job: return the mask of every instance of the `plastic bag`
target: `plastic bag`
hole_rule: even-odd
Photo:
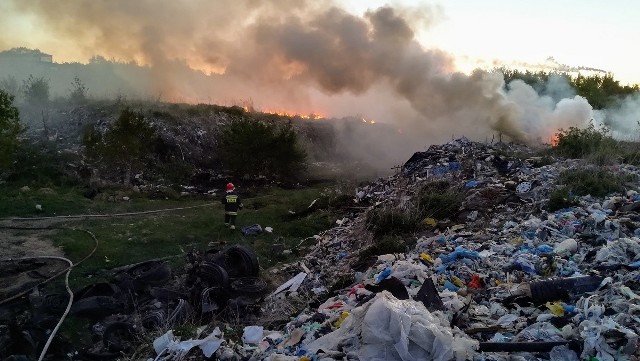
[[[461,258],[476,259],[481,258],[478,252],[466,249],[461,246],[457,246],[455,250],[447,255],[442,255],[439,257],[442,261],[445,264],[453,262]]]
[[[557,346],[553,348],[550,352],[549,357],[550,355],[550,361],[580,361],[580,360],[575,352],[567,347],[565,344],[561,346]]]
[[[375,298],[360,307],[353,310],[350,317],[346,318],[339,329],[321,337],[309,344],[309,351],[316,352],[320,349],[325,351],[336,350],[341,346],[343,352],[348,353],[352,352],[357,353],[359,359],[368,360],[393,360],[412,361],[425,360],[444,361],[455,359],[460,361],[472,358],[474,351],[478,346],[478,342],[461,333],[457,334],[439,319],[428,311],[423,304],[412,300],[397,300],[387,291],[377,294]]]
[[[263,231],[262,227],[258,224],[253,224],[253,225],[242,227],[241,231],[244,236],[256,236],[262,233]]]

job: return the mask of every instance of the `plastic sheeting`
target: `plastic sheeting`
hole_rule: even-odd
[[[359,359],[372,361],[392,360],[413,361],[424,360],[445,361],[454,359],[460,361],[471,358],[478,346],[478,342],[459,332],[450,328],[437,317],[429,312],[422,303],[410,300],[398,300],[385,290],[367,303],[353,310],[350,316],[344,321],[339,329],[320,338],[309,344],[309,350],[315,352],[336,350],[341,347],[348,353],[356,352]]]

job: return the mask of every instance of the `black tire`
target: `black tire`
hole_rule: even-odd
[[[221,266],[214,263],[206,262],[201,264],[198,271],[200,278],[210,286],[213,287],[220,287],[225,288],[229,286],[229,276],[226,270]]]
[[[175,291],[165,288],[154,287],[150,289],[150,294],[157,299],[161,301],[166,301],[182,299],[186,299],[187,295],[180,292]]]
[[[234,280],[231,284],[231,288],[236,296],[245,296],[255,298],[259,298],[266,294],[268,286],[265,281],[260,278],[256,277],[245,277]]]
[[[224,265],[222,265],[227,271],[230,278],[251,277],[256,277],[259,273],[259,263],[256,254],[250,249],[246,247],[238,245],[234,245],[223,251],[224,255]]]
[[[149,262],[144,262],[133,267],[126,271],[126,273],[133,277],[134,284],[134,288],[139,289],[143,289],[149,286],[159,286],[165,284],[171,277],[171,268],[167,262],[155,261],[147,261]]]
[[[201,314],[206,314],[210,312],[214,312],[218,311],[223,308],[226,304],[229,298],[229,293],[226,288],[218,287],[209,287],[202,290],[200,296],[200,310]]]
[[[106,282],[99,282],[87,286],[79,290],[74,293],[74,299],[77,300],[84,298],[95,296],[104,296],[113,297],[117,298],[117,296],[120,292],[119,287],[114,284]]]
[[[135,341],[136,330],[134,326],[125,322],[115,322],[108,325],[105,329],[103,335],[103,343],[106,349],[110,352],[126,352],[130,351]]]
[[[148,330],[162,328],[166,323],[166,314],[161,309],[157,311],[151,311],[144,314],[141,318],[141,323],[144,328]]]
[[[168,324],[172,325],[177,324],[182,324],[191,315],[192,309],[191,305],[185,299],[180,299],[176,304],[173,310],[169,314],[167,320]]]
[[[121,312],[124,310],[123,304],[119,302],[114,297],[98,296],[92,296],[74,302],[70,310],[70,314],[81,317],[94,318],[101,318],[113,314]]]

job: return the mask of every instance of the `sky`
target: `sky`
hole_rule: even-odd
[[[477,67],[489,68],[498,65],[548,64],[547,59],[551,57],[558,63],[576,67],[582,66],[600,69],[610,72],[624,84],[640,84],[640,68],[636,65],[639,52],[633,41],[640,38],[640,23],[636,20],[640,10],[640,2],[632,0],[548,0],[526,1],[502,0],[458,0],[436,1],[404,0],[389,1],[383,0],[341,0],[340,4],[347,10],[360,16],[366,11],[386,4],[414,7],[417,14],[429,7],[428,11],[438,11],[428,22],[414,28],[420,43],[427,48],[437,48],[454,55],[457,70],[468,72]],[[86,62],[90,56],[82,44],[72,46],[63,38],[40,25],[40,18],[32,12],[14,12],[11,16],[2,19],[5,24],[2,28],[5,40],[0,40],[0,48],[19,46],[38,48],[53,54],[56,61],[75,61]],[[7,12],[12,1],[0,0],[0,10]]]
[[[489,66],[495,61],[506,64],[542,64],[551,56],[559,63],[575,67],[583,66],[609,71],[624,84],[640,84],[640,68],[637,64],[640,52],[634,41],[640,38],[640,2],[632,0],[544,0],[528,1],[506,0],[452,0],[431,2],[413,1],[396,1],[400,4],[416,6],[427,4],[440,6],[443,15],[432,27],[419,29],[418,39],[424,46],[442,49],[454,55],[459,69],[468,71],[478,65]],[[366,1],[350,0],[342,3],[353,12],[360,12],[390,2],[376,0]]]

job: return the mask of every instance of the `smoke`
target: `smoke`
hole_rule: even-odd
[[[432,27],[443,15],[439,7],[423,7],[418,12],[407,8],[386,6],[369,10],[361,16],[352,14],[340,8],[337,3],[290,0],[257,1],[253,0],[224,1],[196,0],[185,1],[129,0],[98,1],[82,0],[55,2],[40,0],[9,0],[0,5],[0,30],[7,35],[0,45],[21,47],[30,35],[7,31],[11,20],[18,16],[32,19],[40,28],[31,35],[39,39],[40,48],[48,52],[87,59],[97,54],[120,61],[145,65],[146,77],[126,73],[123,66],[113,66],[111,70],[121,82],[129,81],[130,88],[150,94],[161,94],[165,100],[222,103],[248,99],[257,108],[285,109],[305,114],[317,111],[338,117],[358,114],[397,127],[399,138],[385,138],[383,142],[363,136],[347,142],[360,153],[375,144],[388,146],[386,162],[404,160],[411,151],[453,136],[465,136],[482,139],[499,132],[519,142],[533,142],[546,137],[559,126],[579,125],[591,120],[591,107],[581,98],[570,94],[559,79],[550,79],[546,93],[540,94],[522,82],[504,83],[501,74],[477,71],[470,75],[456,72],[455,61],[450,55],[436,49],[426,49],[416,39],[414,29]],[[90,85],[94,92],[103,85]]]
[[[605,127],[611,131],[611,136],[619,140],[632,141],[640,141],[640,94],[635,93],[620,100],[617,105],[604,110],[595,111],[594,117],[594,121],[596,125]]]

